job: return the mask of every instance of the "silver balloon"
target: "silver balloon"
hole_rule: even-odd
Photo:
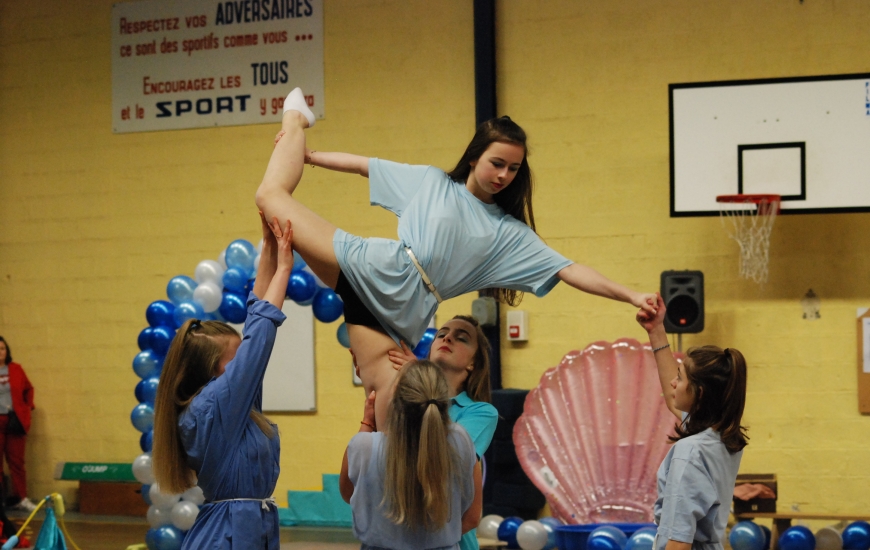
[[[154,483],[154,478],[152,468],[151,456],[150,453],[143,453],[133,460],[132,469],[134,477],[142,484],[147,485]]]
[[[204,503],[205,499],[202,489],[198,486],[194,486],[181,494],[181,499],[185,501],[189,501],[198,506],[202,505]]]
[[[163,525],[167,525],[171,523],[171,518],[170,511],[158,508],[152,504],[148,509],[146,516],[148,522],[153,529]]]
[[[522,523],[519,527],[516,534],[517,542],[522,550],[542,550],[547,545],[548,539],[548,534],[543,524],[535,520],[529,520]]]
[[[149,490],[149,494],[153,506],[168,512],[180,499],[180,494],[166,494],[161,491],[158,483],[153,483]]]
[[[477,536],[480,538],[492,540],[498,540],[497,534],[499,525],[501,524],[504,518],[493,513],[492,515],[488,515],[482,518],[477,528]]]
[[[212,281],[207,281],[198,285],[193,294],[193,300],[201,306],[204,312],[209,313],[216,311],[220,307],[222,299],[222,288],[219,284]]]
[[[840,531],[832,526],[820,528],[815,535],[816,543],[815,550],[843,550],[843,539]]]
[[[214,260],[204,260],[198,264],[195,270],[195,280],[201,284],[210,281],[220,285],[222,282],[222,278],[226,268],[224,267],[218,262]]]
[[[173,507],[170,514],[172,524],[182,531],[187,531],[192,527],[196,519],[199,510],[198,506],[191,502],[182,500],[176,503]]]

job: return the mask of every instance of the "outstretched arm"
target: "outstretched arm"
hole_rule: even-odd
[[[361,156],[348,153],[313,151],[305,147],[304,161],[313,166],[326,168],[332,170],[358,174],[368,178],[368,157]],[[275,141],[276,147],[281,138],[286,134],[286,130],[282,130],[275,136]]]
[[[277,267],[277,243],[276,238],[269,226],[262,211],[259,214],[261,221],[263,236],[263,247],[260,256],[260,261],[257,270],[253,292],[258,298],[262,299],[269,285],[275,274]]]
[[[609,279],[594,269],[580,264],[574,263],[560,270],[557,275],[562,281],[579,290],[595,295],[631,304],[644,310],[648,315],[652,316],[656,315],[656,294],[645,294],[634,291]]]
[[[262,299],[270,303],[280,310],[283,306],[288,282],[294,261],[292,245],[292,230],[290,220],[286,221],[286,226],[282,228],[276,217],[268,224],[276,240],[276,248],[274,255],[276,265],[274,273]],[[264,241],[264,248],[261,258],[261,267],[263,264],[263,256],[266,256],[266,245]]]
[[[674,407],[673,389],[670,382],[677,376],[678,364],[669,346],[668,338],[663,326],[663,321],[666,311],[662,297],[656,293],[657,312],[652,319],[648,318],[646,313],[643,309],[637,313],[636,319],[641,326],[648,332],[650,344],[653,350],[660,349],[653,352],[656,361],[662,392],[668,408],[678,419],[682,421],[682,413]]]

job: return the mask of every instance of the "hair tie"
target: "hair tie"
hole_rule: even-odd
[[[198,319],[193,319],[188,328],[187,331],[188,332],[192,331],[194,328],[198,328],[201,327],[201,321]]]
[[[500,119],[508,121],[511,121],[511,118],[509,116],[505,115],[501,117],[500,118]]]
[[[438,404],[438,400],[434,399],[431,399],[427,401],[424,403],[428,406],[433,404],[437,406]]]
[[[730,348],[725,348],[724,351],[724,352],[727,356],[729,353]]]

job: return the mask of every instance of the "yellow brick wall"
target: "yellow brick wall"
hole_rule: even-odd
[[[854,316],[856,307],[870,305],[865,254],[870,218],[865,214],[782,217],[773,232],[770,281],[763,289],[737,279],[736,245],[726,237],[717,219],[669,219],[667,84],[678,82],[866,72],[870,4],[834,0],[704,3],[687,0],[590,2],[506,0],[498,3],[499,113],[512,115],[530,134],[537,189],[534,204],[540,233],[554,248],[634,288],[654,290],[663,269],[701,269],[707,278],[707,330],[685,338],[686,345],[710,343],[741,348],[751,364],[746,421],[753,437],[741,470],[779,474],[781,506],[832,512],[863,512],[867,507],[868,420],[857,414]],[[137,379],[130,366],[148,302],[163,297],[167,280],[218,254],[233,238],[259,238],[252,197],[268,158],[275,127],[266,125],[121,135],[111,134],[110,1],[0,3],[0,329],[37,388],[37,411],[27,453],[32,497],[60,489],[74,499],[73,484],[52,481],[56,461],[129,461],[139,453],[138,438],[129,421]],[[471,2],[327,1],[325,8],[326,118],[309,132],[309,146],[321,150],[343,150],[407,162],[452,167],[473,131],[474,99]],[[337,324],[316,324],[317,414],[277,415],[283,446],[278,492],[318,487],[321,473],[337,471],[344,446],[357,427],[364,395],[351,385],[347,353],[334,339]],[[531,312],[531,342],[503,348],[505,385],[529,388],[568,351],[597,340],[642,335],[628,306],[580,294],[560,284],[545,300],[528,297],[521,307]],[[308,169],[297,196],[329,220],[356,234],[394,236],[395,221],[391,214],[368,207],[364,178]],[[822,297],[822,320],[802,321],[799,298],[811,287]],[[469,310],[470,296],[444,303],[438,319]]]

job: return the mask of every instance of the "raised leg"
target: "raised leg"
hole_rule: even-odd
[[[256,194],[256,204],[269,221],[275,216],[280,220],[291,220],[294,233],[293,237],[294,247],[323,282],[333,288],[337,283],[339,268],[332,245],[332,240],[336,227],[313,212],[291,196],[301,179],[304,166],[305,142],[304,128],[308,126],[308,121],[302,113],[291,109],[283,115],[282,130],[286,133],[277,143],[273,151],[262,182]]]

